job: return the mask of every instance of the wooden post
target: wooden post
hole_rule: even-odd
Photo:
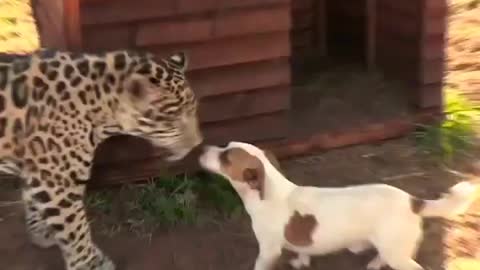
[[[80,19],[80,0],[63,0],[64,11],[64,15],[65,33],[68,46],[69,50],[81,50],[82,48],[81,24]]]
[[[82,47],[80,20],[79,12],[80,12],[79,0],[50,0],[46,1],[40,0],[31,0],[33,15],[36,21],[37,27],[39,33],[41,46],[63,50],[80,50]]]
[[[366,32],[367,36],[366,41],[366,52],[365,52],[368,71],[372,71],[375,69],[376,57],[376,13],[377,9],[376,4],[376,0],[366,0]]]

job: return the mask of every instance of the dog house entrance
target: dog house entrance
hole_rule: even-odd
[[[359,127],[366,124],[379,122],[408,115],[407,89],[402,83],[389,80],[383,77],[381,71],[374,67],[374,45],[376,30],[372,21],[374,15],[371,8],[372,0],[332,0],[304,1],[301,7],[300,3],[292,8],[293,27],[292,34],[292,56],[293,84],[292,93],[291,136],[299,138],[320,132]],[[310,40],[305,41],[306,33],[311,33]]]

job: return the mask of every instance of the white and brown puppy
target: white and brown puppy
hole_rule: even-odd
[[[474,198],[475,186],[465,182],[453,186],[448,193],[438,200],[424,200],[416,198],[397,188],[383,184],[373,184],[335,188],[323,188],[298,186],[286,179],[269,160],[264,151],[252,145],[238,142],[231,142],[224,148],[213,146],[206,146],[200,157],[200,164],[207,170],[224,176],[239,194],[252,221],[253,230],[259,245],[259,253],[255,265],[255,270],[266,270],[272,267],[284,248],[300,254],[290,262],[293,267],[298,268],[310,265],[310,255],[321,255],[347,248],[355,254],[374,246],[379,254],[368,264],[367,269],[379,269],[387,264],[395,270],[419,270],[423,269],[414,259],[422,234],[421,217],[446,217],[464,212]]]

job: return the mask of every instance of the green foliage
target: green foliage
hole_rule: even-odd
[[[243,209],[240,199],[227,180],[219,176],[203,173],[191,176],[184,175],[175,177],[155,179],[143,185],[138,185],[132,186],[127,189],[129,200],[125,202],[126,214],[130,228],[143,229],[147,228],[151,229],[161,226],[174,226],[180,224],[193,224],[198,222],[200,216],[213,214],[218,218],[218,214],[223,218],[232,218],[236,217],[242,213]],[[87,205],[92,208],[105,215],[113,215],[112,211],[113,197],[116,193],[113,191],[99,191],[90,193],[87,197]]]
[[[445,90],[445,119],[440,123],[427,126],[421,126],[419,131],[415,133],[415,137],[420,148],[426,152],[435,156],[440,157],[442,161],[449,162],[459,154],[465,154],[472,150],[475,145],[476,130],[480,114],[480,108],[471,104],[467,99],[459,94],[458,91],[450,90]]]
[[[137,220],[140,220],[150,226],[167,225],[171,226],[181,223],[189,224],[194,222],[197,215],[197,198],[193,191],[191,180],[185,178],[181,179],[169,178],[154,181],[142,187],[134,189],[134,199],[130,204],[129,210]]]

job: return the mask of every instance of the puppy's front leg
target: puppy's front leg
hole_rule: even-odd
[[[256,260],[254,270],[274,270],[274,268],[281,254],[281,249],[282,247],[280,243],[268,242],[260,242],[259,245],[259,254]]]

